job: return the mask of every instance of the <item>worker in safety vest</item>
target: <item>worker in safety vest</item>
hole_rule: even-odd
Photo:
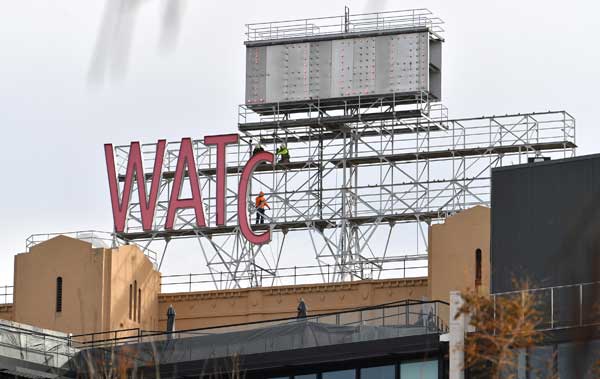
[[[277,153],[280,157],[279,163],[289,163],[290,159],[290,156],[289,151],[286,146],[287,145],[281,145],[276,151]]]
[[[265,208],[271,209],[265,198],[265,193],[261,191],[257,197],[256,198],[256,224],[264,224],[265,212]]]

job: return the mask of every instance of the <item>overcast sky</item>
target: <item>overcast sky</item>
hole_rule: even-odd
[[[597,91],[600,86],[600,50],[597,43],[599,3],[594,1],[378,1],[374,0],[232,1],[186,0],[177,46],[169,52],[159,48],[161,12],[165,0],[143,0],[136,18],[127,73],[120,79],[93,86],[89,85],[88,74],[104,9],[104,0],[19,0],[0,2],[0,129],[2,133],[0,156],[3,184],[0,188],[0,286],[12,283],[13,255],[24,251],[26,238],[32,234],[93,229],[110,231],[112,222],[102,147],[104,143],[126,144],[133,140],[153,143],[159,138],[178,140],[183,137],[199,138],[208,134],[236,131],[237,107],[244,99],[245,50],[243,44],[245,23],[342,14],[344,5],[349,5],[352,13],[427,7],[446,22],[443,77],[444,102],[452,117],[459,117],[566,109],[577,118],[578,155],[598,152]],[[171,260],[166,268],[169,273],[190,272]]]

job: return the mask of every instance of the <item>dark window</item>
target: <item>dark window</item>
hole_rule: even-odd
[[[360,369],[360,379],[395,379],[395,365],[387,365],[389,366],[384,366],[365,368]]]
[[[129,289],[129,318],[131,321],[132,317],[132,309],[133,303],[132,305],[133,299],[133,286],[134,285],[130,284]]]
[[[475,256],[476,254],[475,260],[476,258],[476,265],[475,282],[475,286],[477,287],[481,286],[482,282],[482,253],[481,249],[476,249]]]
[[[326,372],[322,373],[322,379],[355,379],[356,377],[356,370],[344,370],[340,371],[336,371]]]
[[[62,277],[57,277],[56,282],[56,312],[62,312],[62,289],[63,281]]]
[[[134,296],[133,307],[133,320],[135,321],[137,320],[137,316],[136,312],[137,308],[137,281],[134,281],[134,285],[133,292]]]
[[[402,363],[400,366],[400,378],[436,379],[438,378],[438,362],[434,360],[429,361],[423,361]]]
[[[142,295],[141,297],[142,293],[141,287],[139,290],[138,288],[138,309],[137,318],[139,323],[141,323],[141,311]]]

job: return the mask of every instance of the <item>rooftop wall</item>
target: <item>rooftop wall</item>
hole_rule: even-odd
[[[409,279],[372,280],[340,283],[271,287],[185,293],[159,294],[160,329],[164,331],[166,324],[166,314],[168,306],[172,303],[177,313],[176,328],[180,330],[292,317],[296,315],[296,308],[301,297],[306,302],[309,314],[327,313],[349,309],[376,305],[406,299],[420,300],[427,296],[427,278],[413,278]]]
[[[600,281],[600,232],[600,154],[575,158],[499,168],[492,171],[492,248],[491,252],[492,266],[492,293],[504,292],[513,290],[513,279],[530,279],[534,287],[548,287]]]

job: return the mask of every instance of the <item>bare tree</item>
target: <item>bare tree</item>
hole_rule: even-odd
[[[516,374],[519,368],[519,358],[520,350],[535,346],[542,341],[543,335],[538,329],[542,321],[541,313],[536,306],[536,298],[526,290],[530,288],[527,282],[520,286],[523,291],[514,295],[492,298],[474,291],[469,291],[463,294],[464,303],[458,313],[470,316],[470,326],[475,330],[467,335],[464,346],[465,360],[465,366],[476,376],[483,375],[488,378],[498,379],[503,378],[509,379],[516,378]]]

